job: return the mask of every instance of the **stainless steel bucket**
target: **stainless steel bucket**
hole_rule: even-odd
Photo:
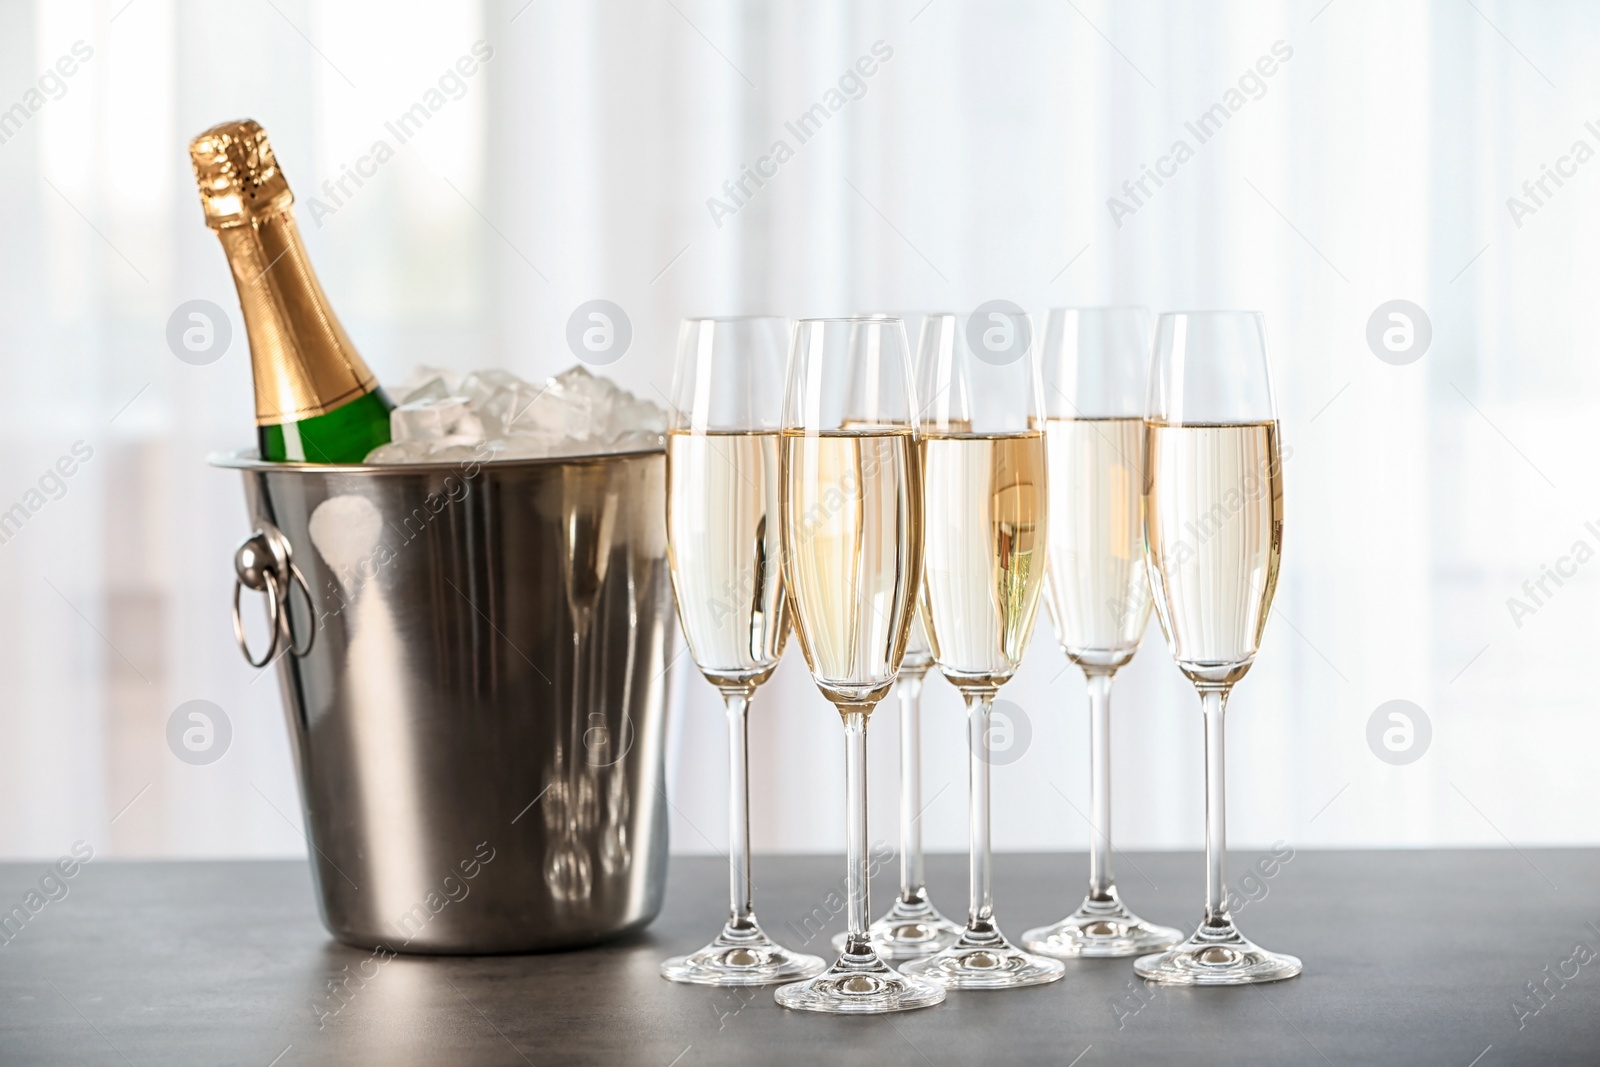
[[[666,560],[664,454],[645,452],[593,458],[384,466],[266,463],[240,456],[212,457],[215,465],[242,470],[254,533],[235,557],[241,586],[266,594],[271,646],[245,655],[276,662],[294,752],[323,921],[335,938],[348,944],[420,953],[502,953],[591,944],[647,924],[661,907],[668,851],[663,758],[667,652],[674,620]],[[235,588],[235,629],[245,645]]]

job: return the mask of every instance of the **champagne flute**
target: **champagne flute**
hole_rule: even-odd
[[[1043,584],[1049,515],[1039,361],[1026,314],[1004,309],[961,319],[953,315],[932,316],[923,332],[917,377],[923,435],[925,564],[922,607],[934,657],[943,675],[962,692],[969,710],[969,771],[970,898],[968,921],[959,940],[938,954],[906,962],[902,972],[958,989],[999,989],[1041,984],[1063,977],[1062,962],[1025,952],[1007,942],[994,917],[991,883],[989,722],[995,695],[1018,667],[1031,634]]]
[[[876,952],[866,930],[869,907],[866,788],[866,731],[869,713],[891,688],[905,652],[922,565],[922,488],[908,347],[900,319],[865,318],[801,320],[794,327],[783,420],[781,519],[785,580],[793,604],[795,628],[815,683],[842,716],[846,741],[847,938],[843,953],[828,971],[806,981],[778,988],[774,997],[783,1007],[831,1013],[881,1013],[931,1006],[945,999],[942,986],[895,972]]]
[[[919,609],[914,615],[906,650],[894,688],[900,708],[899,889],[889,910],[869,926],[869,934],[879,954],[887,959],[909,959],[938,953],[959,938],[962,927],[943,916],[932,903],[927,890],[920,818],[922,814],[920,762],[921,692],[933,659]],[[909,331],[919,332],[928,317],[926,313],[871,314],[870,318],[901,318]],[[842,952],[849,935],[840,933],[833,940],[834,949]]]
[[[1140,955],[1172,945],[1183,937],[1177,929],[1145,923],[1122,904],[1112,875],[1110,761],[1110,695],[1115,672],[1134,658],[1148,624],[1151,602],[1145,564],[1142,498],[1145,453],[1143,416],[1150,347],[1150,317],[1143,307],[1050,310],[1047,316],[1043,349],[1047,447],[1052,512],[1046,601],[1062,651],[1085,673],[1090,705],[1090,781],[1092,833],[1088,893],[1076,911],[1053,925],[1026,931],[1022,943],[1032,951],[1059,957],[1119,957]]]
[[[1225,871],[1224,711],[1229,692],[1251,667],[1267,620],[1279,570],[1283,513],[1279,436],[1262,314],[1245,311],[1163,313],[1158,322],[1149,381],[1145,423],[1147,464],[1144,486],[1147,559],[1157,614],[1172,656],[1199,693],[1204,716],[1206,777],[1206,898],[1202,923],[1189,939],[1165,951],[1137,959],[1134,970],[1152,981],[1199,985],[1231,985],[1279,980],[1299,974],[1303,966],[1297,957],[1271,953],[1249,942],[1236,928],[1227,909]]]
[[[664,961],[660,973],[672,981],[721,986],[760,985],[818,974],[826,965],[819,957],[792,952],[769,940],[755,918],[749,859],[747,710],[754,690],[769,677],[780,660],[790,620],[780,563],[778,462],[786,325],[782,318],[686,319],[680,329],[667,460],[669,562],[680,618],[689,649],[705,678],[721,692],[726,708],[730,754],[730,916],[719,936],[698,952]]]

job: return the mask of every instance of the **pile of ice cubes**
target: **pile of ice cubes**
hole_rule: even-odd
[[[392,440],[367,456],[368,463],[436,462],[470,459],[518,459],[659,449],[667,426],[667,412],[577,365],[541,384],[530,383],[503,369],[476,371],[464,376],[446,369],[421,367],[400,387],[400,403],[391,414]]]

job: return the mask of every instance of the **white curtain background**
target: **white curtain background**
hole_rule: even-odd
[[[247,531],[238,475],[206,467],[206,453],[253,441],[248,354],[223,253],[201,220],[185,144],[213,122],[250,115],[270,131],[322,281],[369,363],[391,382],[420,362],[548,375],[571,364],[563,327],[579,302],[608,298],[630,315],[635,339],[613,376],[647,398],[668,389],[677,319],[691,314],[969,308],[998,296],[1039,312],[1068,303],[1260,308],[1267,314],[1288,463],[1283,577],[1259,662],[1232,700],[1228,770],[1233,844],[1494,846],[1600,842],[1593,661],[1598,563],[1587,563],[1518,621],[1506,603],[1581,540],[1600,547],[1592,447],[1600,390],[1591,313],[1599,286],[1600,162],[1586,162],[1518,220],[1506,204],[1581,141],[1600,150],[1600,9],[1575,2],[1317,0],[1219,4],[914,0],[878,4],[356,0],[19,0],[0,6],[0,110],[20,101],[79,42],[92,51],[0,145],[0,511],[20,501],[77,441],[93,454],[0,550],[0,855],[55,856],[77,837],[123,856],[286,855],[305,851],[276,681],[243,664],[228,626],[232,549]],[[1153,623],[1141,654],[1119,679],[1114,708],[1116,836],[1121,847],[1198,848],[1202,833],[1200,716]],[[1042,615],[1031,653],[1003,696],[1025,712],[1030,748],[995,774],[995,843],[1004,850],[1086,846],[1086,695]],[[842,850],[841,729],[793,649],[753,706],[753,832],[759,850]],[[724,731],[716,695],[697,675],[679,670],[670,736],[674,850],[711,853],[724,845]],[[954,690],[931,680],[926,699],[925,835],[932,849],[964,848],[964,730]],[[494,54],[427,126],[335,211],[312,219],[309,203],[480,40]],[[180,363],[164,341],[168,316],[189,299],[211,299],[233,315],[233,347],[208,367]],[[189,767],[166,749],[166,718],[191,698],[224,707],[235,736],[221,762]],[[1433,343],[1418,363],[1381,363],[1364,339],[1373,309],[1401,297],[1427,309]],[[1432,722],[1432,745],[1416,763],[1393,767],[1368,749],[1367,719],[1390,699],[1415,701]],[[897,711],[886,703],[872,722],[873,835],[893,841]],[[786,129],[880,41],[893,54],[804,145]],[[1186,129],[1273,51],[1293,51],[1204,145]],[[732,216],[716,218],[707,203],[782,138],[795,154]],[[1182,138],[1195,154],[1120,220],[1106,204]]]

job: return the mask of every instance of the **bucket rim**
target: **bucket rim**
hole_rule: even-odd
[[[657,446],[615,451],[554,456],[495,459],[471,457],[465,459],[396,463],[315,463],[300,461],[264,461],[253,448],[211,452],[205,460],[212,468],[269,472],[302,472],[332,474],[366,474],[400,476],[413,473],[435,471],[454,471],[475,463],[484,468],[503,469],[545,468],[573,464],[585,465],[660,455],[665,455],[665,443]]]

